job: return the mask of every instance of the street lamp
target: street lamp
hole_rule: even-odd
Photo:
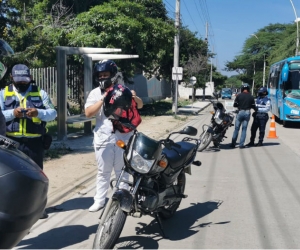
[[[297,32],[296,37],[297,35],[296,42],[296,53],[295,53],[297,57],[298,53],[299,39],[299,30],[298,23],[300,20],[299,20],[300,18],[297,17],[296,11],[294,6],[292,0],[290,0],[292,6],[294,11],[295,17],[296,19],[295,20],[297,28]]]
[[[264,54],[264,58],[263,73],[263,88],[265,85],[265,75],[266,61],[265,52]],[[253,36],[258,40],[260,39],[254,34],[250,34]]]

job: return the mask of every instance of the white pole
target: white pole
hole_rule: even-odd
[[[254,87],[255,79],[254,81],[255,75],[255,61],[254,63],[254,71],[253,76],[252,89],[252,96],[254,91]]]
[[[295,8],[293,4],[292,0],[290,0],[291,4],[293,8],[296,20],[295,20],[297,28],[297,32],[296,37],[297,35],[296,42],[296,51],[295,55],[297,56],[298,54],[299,38],[299,33],[298,22],[299,22],[296,12]]]
[[[176,5],[175,22],[176,34],[174,40],[174,67],[178,67],[179,65],[179,42],[180,38],[179,36],[180,18],[180,0],[176,0]],[[175,91],[174,97],[172,110],[175,114],[176,116],[177,112],[177,105],[178,99],[177,101],[178,93],[178,78],[176,78],[176,80],[174,88],[173,88]],[[173,83],[174,85],[174,82]]]
[[[264,55],[264,60],[263,73],[263,87],[265,87],[265,70],[266,66],[265,53]]]

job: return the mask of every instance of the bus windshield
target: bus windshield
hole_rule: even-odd
[[[297,99],[300,98],[300,63],[291,63],[289,66],[289,73],[288,80],[285,84],[284,87],[285,93],[288,97],[297,98]]]

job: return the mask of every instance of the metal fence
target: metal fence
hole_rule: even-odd
[[[150,103],[154,100],[158,100],[163,99],[167,97],[171,97],[171,84],[163,79],[160,82],[155,76],[148,80],[143,74],[138,74],[133,77],[134,84],[126,84],[130,89],[135,90],[138,96],[142,98],[145,104]],[[36,83],[36,85],[45,90],[48,94],[55,106],[57,103],[57,84],[59,84],[57,81],[57,72],[56,67],[49,67],[47,68],[37,68],[31,69],[31,74]],[[67,97],[68,101],[72,101],[74,103],[79,104],[80,108],[84,107],[83,92],[84,94],[83,87],[83,76],[80,77],[80,74],[83,74],[80,65],[75,65],[69,64],[67,71]]]
[[[56,67],[48,67],[46,68],[34,68],[30,70],[30,72],[36,85],[47,92],[53,102],[56,103],[57,93],[57,72]],[[73,65],[68,65],[67,76],[67,87],[68,99],[78,103],[80,98],[79,93],[79,80],[77,67]]]

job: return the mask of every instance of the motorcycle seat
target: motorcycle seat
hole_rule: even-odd
[[[181,148],[173,147],[170,149],[164,148],[163,151],[167,158],[171,168],[175,169],[184,165],[190,158],[193,154],[194,149],[195,150],[196,146],[195,144],[183,141],[179,142],[176,143],[181,146]]]

